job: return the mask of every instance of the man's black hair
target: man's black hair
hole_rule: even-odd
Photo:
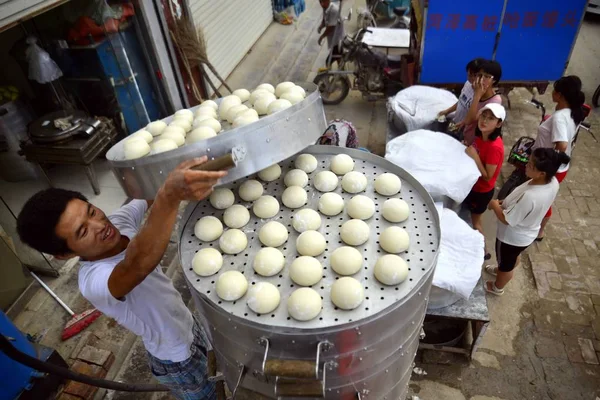
[[[469,72],[473,72],[475,73],[479,71],[481,66],[486,60],[487,59],[481,58],[475,58],[467,63],[466,67],[466,71]]]
[[[17,219],[17,231],[22,241],[31,247],[41,252],[53,255],[62,255],[71,252],[65,240],[59,237],[56,233],[56,228],[60,219],[68,204],[71,200],[78,199],[87,202],[87,198],[78,192],[56,188],[51,188],[39,192],[32,196],[24,205]]]
[[[501,65],[497,61],[489,60],[485,60],[480,66],[479,72],[482,71],[493,76],[494,87],[498,84],[501,78],[502,74],[502,70]]]

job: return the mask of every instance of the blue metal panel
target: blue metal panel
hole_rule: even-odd
[[[579,25],[586,6],[587,0],[509,0],[503,21],[501,36],[497,52],[496,59],[501,63],[503,70],[503,81],[542,81],[555,80],[562,76],[578,31]]]
[[[109,40],[104,40],[97,47],[98,56],[107,77],[112,77],[115,82],[114,90],[126,124],[128,131],[132,133],[144,127],[149,122],[159,118],[159,110],[147,67],[142,55],[141,48],[133,29],[130,27],[120,33],[120,40],[126,51],[132,69],[135,74],[141,95],[150,121],[146,121],[144,116],[140,114],[140,99],[135,89],[135,83],[128,80],[129,72],[124,64],[120,66]]]
[[[461,0],[429,0],[423,44],[424,43],[421,69],[420,82],[425,84],[446,83],[460,83],[466,80],[466,64],[471,60],[478,57],[491,58],[505,0],[487,0],[483,1]]]
[[[24,390],[30,387],[32,375],[37,372],[32,369],[9,358],[4,353],[0,352],[0,375],[3,379],[0,379],[0,400],[14,400]],[[36,356],[34,348],[32,344],[12,323],[4,313],[0,310],[0,335],[10,338],[12,345],[20,351],[32,356]]]

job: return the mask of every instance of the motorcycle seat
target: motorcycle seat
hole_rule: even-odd
[[[394,68],[399,68],[401,65],[401,55],[387,55],[387,63],[389,67]]]
[[[393,10],[393,12],[396,16],[401,17],[405,15],[408,9],[408,7],[394,7]]]

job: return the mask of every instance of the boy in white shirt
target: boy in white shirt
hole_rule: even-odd
[[[215,399],[215,385],[207,381],[207,356],[208,340],[170,280],[162,271],[159,264],[168,245],[181,202],[185,200],[199,201],[207,197],[217,182],[226,172],[195,171],[190,168],[206,162],[207,158],[203,157],[183,162],[170,174],[153,201],[134,200],[109,216],[93,205],[80,193],[61,189],[52,188],[36,193],[24,206],[17,220],[17,229],[22,241],[37,250],[64,259],[80,256],[79,286],[82,293],[95,307],[141,338],[147,351],[152,372],[158,381],[168,387],[176,398],[185,400],[200,399]],[[142,221],[149,207],[149,214],[143,226]]]
[[[474,92],[472,85],[481,66],[485,59],[481,58],[477,58],[472,60],[466,65],[467,79],[462,89],[457,102],[453,106],[438,113],[438,117],[443,116],[447,116],[453,112],[452,121],[456,124],[461,123],[465,118],[473,100]]]

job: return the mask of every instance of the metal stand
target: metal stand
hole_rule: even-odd
[[[92,186],[93,190],[96,195],[100,195],[100,190],[99,183],[96,176],[95,169],[93,164],[89,164],[84,167],[85,171],[86,174]]]
[[[490,321],[485,293],[483,286],[484,282],[480,279],[468,300],[461,300],[456,303],[444,308],[427,311],[425,316],[432,317],[437,317],[443,319],[460,320],[470,322],[473,338],[471,344],[466,347],[458,345],[454,346],[443,346],[424,343],[419,343],[419,349],[424,349],[462,354],[471,359],[475,353],[489,325]]]

